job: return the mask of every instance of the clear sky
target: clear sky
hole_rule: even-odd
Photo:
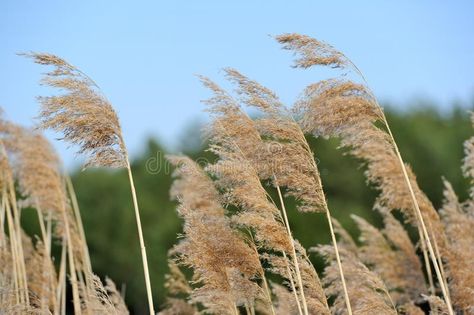
[[[406,107],[410,100],[427,97],[443,108],[449,108],[454,100],[469,101],[474,94],[474,17],[474,1],[180,1],[93,1],[1,0],[0,5],[0,104],[6,112],[6,117],[24,125],[32,126],[38,107],[33,97],[49,92],[37,85],[42,68],[23,58],[16,56],[16,52],[33,51],[55,53],[80,68],[97,82],[114,105],[121,119],[125,137],[132,154],[139,152],[147,135],[155,136],[169,146],[178,146],[189,122],[207,119],[200,101],[208,96],[194,75],[203,74],[222,83],[222,67],[231,66],[276,91],[284,101],[291,103],[306,84],[320,78],[320,70],[304,71],[289,68],[291,57],[268,36],[288,32],[298,32],[308,34],[330,43],[344,52],[360,67],[377,96]],[[75,165],[73,151],[54,143],[68,165]]]

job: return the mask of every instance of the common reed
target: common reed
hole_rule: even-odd
[[[37,53],[26,54],[40,65],[52,66],[53,70],[46,73],[42,79],[42,84],[61,90],[65,94],[37,98],[41,104],[40,116],[40,129],[51,129],[63,135],[64,140],[80,147],[77,153],[84,154],[88,157],[83,168],[94,167],[127,168],[130,184],[141,251],[150,315],[155,313],[146,251],[136,192],[130,163],[118,117],[111,104],[101,92],[97,84],[85,74],[64,60],[54,55]]]
[[[258,255],[238,233],[231,228],[229,219],[225,215],[225,211],[221,206],[218,193],[213,183],[201,169],[188,158],[182,157],[167,157],[177,168],[174,175],[178,177],[172,188],[172,195],[180,201],[179,214],[184,220],[184,237],[173,250],[179,263],[192,269],[194,273],[193,278],[198,285],[190,294],[190,298],[193,303],[200,303],[210,312],[218,314],[238,314],[238,307],[252,308],[256,300],[262,296],[262,288],[252,280],[261,270]]]
[[[391,209],[402,209],[411,223],[418,227],[421,242],[423,247],[425,242],[445,300],[451,315],[453,313],[440,256],[436,247],[444,248],[445,238],[438,214],[431,203],[418,186],[414,175],[410,168],[404,163],[384,113],[366,82],[360,70],[343,54],[327,44],[304,35],[294,34],[285,34],[275,37],[286,49],[291,50],[300,56],[295,62],[294,67],[307,68],[315,66],[328,66],[342,69],[346,74],[353,73],[362,79],[363,83],[356,83],[343,77],[326,80],[308,86],[295,108],[304,131],[321,137],[337,137],[341,139],[341,146],[348,148],[350,153],[363,161],[367,167],[366,176],[380,191],[379,201]],[[425,264],[429,269],[429,264],[426,260]]]
[[[342,263],[344,268],[348,286],[347,289],[350,296],[354,314],[397,314],[397,312],[386,287],[381,278],[375,273],[371,271],[363,264],[360,261],[355,254],[350,251],[340,247],[341,257]],[[327,259],[328,265],[324,272],[323,282],[325,285],[325,293],[336,298],[331,308],[334,314],[347,314],[347,310],[345,306],[343,289],[338,280],[339,276],[338,267],[335,263],[335,256],[334,249],[329,246],[320,246],[316,251],[321,255]]]
[[[244,191],[253,187],[258,191],[260,185],[258,179],[271,182],[278,192],[283,222],[290,240],[291,255],[296,274],[295,281],[300,288],[304,287],[292,234],[281,189],[286,188],[286,195],[293,197],[299,201],[298,205],[300,212],[321,212],[329,213],[322,188],[318,170],[311,151],[300,128],[273,92],[254,81],[249,79],[233,69],[226,69],[226,73],[229,80],[237,84],[237,92],[241,97],[241,101],[248,105],[256,107],[266,115],[254,121],[247,116],[240,108],[237,102],[215,84],[208,80],[204,82],[214,92],[215,96],[206,102],[211,106],[210,112],[214,114],[218,113],[209,130],[210,138],[212,145],[211,150],[220,156],[221,160],[216,167],[219,171],[231,155],[240,154],[240,161],[230,163],[235,176],[243,175],[244,171],[235,169],[240,165],[244,169],[254,169],[254,185],[250,184],[249,178],[241,177],[232,181],[239,183],[245,182],[250,185]],[[300,289],[302,306],[304,314],[308,314],[308,309],[304,289]],[[226,182],[233,175],[228,171],[222,178],[221,182]],[[345,288],[343,273],[341,267],[341,279]],[[261,204],[265,204],[266,198],[261,198]],[[261,206],[255,213],[263,212]],[[350,310],[350,305],[347,298],[347,305]],[[337,247],[334,237],[334,246]],[[248,195],[243,198],[250,199]]]
[[[473,303],[474,299],[474,275],[471,271],[471,266],[474,259],[474,253],[472,249],[472,245],[474,241],[474,235],[468,231],[473,231],[474,227],[474,221],[472,199],[462,203],[460,203],[450,183],[445,180],[445,189],[444,193],[445,199],[445,203],[440,211],[447,237],[447,246],[448,250],[443,253],[446,255],[446,272],[452,295],[453,303],[462,309],[465,313],[470,314],[474,313]]]
[[[415,249],[410,242],[406,248],[401,249],[395,245],[386,230],[379,230],[360,217],[353,216],[362,234],[359,239],[362,244],[358,251],[358,257],[362,262],[377,274],[378,274],[385,284],[395,304],[400,305],[404,305],[413,301],[417,301],[426,291],[425,282],[423,276],[421,263],[415,253]],[[398,229],[399,224],[389,213],[385,213],[385,220],[386,224],[396,226],[389,226],[388,229],[397,229],[400,234],[392,235],[395,239],[394,241],[400,244],[403,238],[409,238],[403,229]]]
[[[270,315],[343,314],[408,314],[474,314],[474,276],[471,266],[473,259],[474,191],[471,187],[469,200],[460,201],[451,185],[445,180],[444,205],[438,212],[418,185],[413,171],[403,160],[385,115],[360,71],[344,54],[327,44],[304,35],[285,34],[275,37],[283,46],[297,54],[295,67],[308,68],[319,65],[342,71],[342,76],[318,82],[307,87],[293,108],[286,107],[274,92],[233,69],[225,69],[226,78],[236,86],[235,94],[228,92],[209,79],[200,77],[203,84],[212,91],[212,97],[205,101],[212,120],[203,133],[216,160],[201,166],[186,156],[167,156],[168,161],[175,167],[170,195],[178,204],[177,211],[184,224],[178,243],[169,251],[166,285],[169,295],[159,315],[225,314]],[[0,122],[0,313],[65,315],[70,280],[74,314],[129,314],[123,299],[112,280],[102,281],[94,275],[79,207],[71,180],[65,173],[51,145],[39,131],[21,127],[1,117]],[[29,53],[36,63],[54,67],[42,80],[43,84],[61,90],[63,94],[41,98],[40,127],[61,133],[64,140],[79,147],[79,152],[87,157],[84,167],[127,168],[140,243],[150,315],[154,313],[151,286],[137,200],[130,163],[117,114],[96,83],[72,65],[54,55]],[[373,211],[384,224],[380,228],[361,217],[350,215],[360,230],[356,239],[331,216],[314,153],[307,140],[309,136],[340,139],[341,146],[364,166],[367,179],[379,192]],[[308,250],[324,260],[324,269],[318,274],[305,249],[295,238],[286,206],[289,199],[295,200],[298,211],[307,214],[324,213],[328,221],[332,245],[319,244]],[[41,236],[27,235],[22,227],[21,214],[29,208],[35,208]],[[466,141],[462,170],[469,180],[474,181],[474,142],[473,138]],[[415,226],[419,239],[412,240],[404,224]],[[245,106],[259,110],[256,118],[247,115]],[[58,242],[61,257],[53,257],[53,248]],[[394,215],[398,210],[403,214],[403,223]]]
[[[73,253],[75,248],[82,248],[77,246],[77,235],[69,217],[68,204],[62,179],[59,161],[46,139],[39,134],[10,123],[4,123],[6,131],[4,135],[4,142],[7,148],[16,157],[14,167],[19,183],[20,191],[27,198],[22,201],[24,207],[31,206],[37,210],[40,225],[46,250],[46,256],[50,255],[51,242],[46,234],[44,218],[49,217],[56,222],[56,235],[66,243],[71,279],[75,312],[79,314],[81,313],[76,271],[77,253]]]
[[[219,215],[230,218],[228,226],[249,244],[254,244],[262,267],[260,288],[268,294],[270,305],[254,298],[252,307],[243,307],[251,315],[257,310],[259,314],[424,314],[426,305],[431,307],[430,314],[450,314],[472,311],[470,292],[471,273],[466,265],[471,259],[470,238],[459,239],[460,234],[471,229],[472,202],[460,203],[447,185],[445,205],[439,214],[417,184],[414,173],[402,158],[384,113],[359,70],[346,56],[329,45],[303,35],[285,34],[276,38],[284,47],[299,54],[294,67],[308,68],[318,65],[341,69],[342,77],[322,81],[308,87],[292,110],[286,108],[272,91],[232,69],[225,69],[226,77],[237,86],[237,99],[207,78],[200,78],[214,95],[206,101],[212,120],[203,133],[210,144],[209,148],[219,159],[205,167],[211,178],[199,171],[209,186],[215,185],[219,190],[212,189],[212,196],[199,190],[198,181],[181,190],[179,213],[183,215],[182,203],[186,200],[202,200],[219,200],[219,208],[226,207],[228,211],[220,210]],[[374,208],[385,224],[380,230],[358,216],[352,216],[362,232],[357,243],[337,221],[330,217],[314,156],[305,138],[307,134],[325,138],[336,137],[341,139],[341,146],[364,164],[366,177],[380,193]],[[335,246],[319,245],[315,251],[327,261],[321,282],[304,249],[293,237],[285,207],[285,197],[295,198],[300,212],[327,212]],[[193,299],[186,300],[173,298],[167,303],[166,313],[173,314],[173,304],[179,310],[186,308],[190,314],[200,310],[213,313],[208,307]],[[400,210],[406,222],[417,227],[423,261],[418,256],[416,247],[402,224],[391,212]],[[466,156],[463,168],[467,177],[472,177],[472,139],[466,143]],[[192,297],[199,288],[180,274],[181,294]],[[260,115],[253,119],[246,114],[243,105],[257,108]],[[278,281],[268,281],[273,291],[265,290],[266,273],[277,276]],[[279,202],[275,202],[263,184],[273,185]],[[191,230],[185,218],[185,240]],[[362,83],[348,80],[354,74],[361,79]],[[185,216],[198,215],[187,209]],[[438,283],[433,282],[432,267]],[[438,298],[438,287],[443,299]],[[208,215],[215,213],[208,208]]]
[[[1,269],[2,291],[0,310],[9,314],[66,314],[66,279],[70,279],[75,314],[128,314],[121,298],[116,292],[111,281],[107,279],[107,285],[104,289],[98,278],[93,275],[86,243],[80,232],[81,221],[78,213],[74,214],[70,204],[71,201],[66,193],[66,185],[60,161],[49,143],[39,132],[13,124],[2,117],[0,124],[1,168],[2,206],[1,219],[0,255],[5,267]],[[35,241],[23,231],[20,218],[23,208],[34,208],[37,214],[41,233],[41,237]],[[62,242],[62,253],[58,270],[56,270],[52,253],[54,239]],[[21,197],[17,196],[14,181],[18,182],[18,187]],[[108,295],[104,295],[105,289],[112,292]],[[8,228],[8,235],[4,229],[6,224]],[[114,305],[112,309],[106,305]],[[96,310],[100,305],[101,311]]]
[[[219,156],[220,160],[206,169],[217,177],[217,184],[224,192],[224,196],[227,203],[239,208],[239,212],[231,218],[234,222],[253,231],[254,235],[255,246],[266,251],[275,251],[283,255],[284,271],[281,275],[289,281],[299,309],[302,313],[301,303],[305,303],[303,298],[302,281],[299,285],[300,296],[296,290],[295,280],[299,271],[299,266],[296,262],[296,255],[293,256],[293,262],[289,261],[286,254],[292,252],[294,246],[291,234],[283,221],[282,215],[276,205],[267,198],[267,194],[260,181],[259,176],[261,170],[266,164],[256,165],[254,159],[264,153],[261,138],[251,119],[242,111],[234,99],[214,83],[207,79],[202,78],[203,83],[214,93],[214,97],[206,101],[214,118],[206,133],[211,143],[210,150]],[[265,277],[265,273],[261,272],[263,283],[271,306],[270,290]],[[253,191],[253,194],[248,194],[247,191]]]

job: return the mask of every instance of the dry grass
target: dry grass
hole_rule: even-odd
[[[233,69],[225,69],[226,78],[236,86],[235,93],[229,93],[207,78],[201,76],[201,81],[213,94],[205,103],[212,118],[204,133],[218,159],[202,168],[190,159],[182,156],[167,157],[175,169],[171,195],[179,204],[177,211],[184,223],[183,235],[169,253],[169,273],[165,281],[169,295],[159,314],[167,315],[190,314],[298,314],[474,314],[474,274],[472,270],[474,235],[474,188],[468,201],[460,202],[450,184],[446,182],[444,207],[438,212],[418,186],[415,175],[403,160],[383,111],[358,68],[345,55],[326,43],[300,34],[283,34],[275,39],[297,55],[294,66],[303,69],[319,66],[334,68],[341,76],[315,83],[305,88],[300,100],[291,108],[285,106],[274,92]],[[71,182],[63,172],[59,158],[40,132],[24,128],[2,119],[0,123],[0,187],[1,191],[0,234],[0,313],[17,314],[65,314],[69,280],[75,314],[129,314],[112,280],[107,279],[105,285],[93,273],[78,206]],[[54,67],[45,76],[41,83],[61,90],[63,94],[40,98],[40,127],[61,132],[65,141],[79,146],[79,152],[87,156],[85,167],[97,166],[126,168],[129,176],[142,254],[150,314],[154,312],[146,255],[131,168],[117,115],[95,82],[61,58],[47,54],[30,54],[36,63]],[[368,180],[380,192],[373,207],[383,219],[384,226],[378,229],[359,217],[351,215],[362,233],[356,242],[331,215],[313,152],[305,139],[308,135],[339,138],[348,152],[360,160]],[[300,213],[325,213],[330,229],[333,245],[317,244],[311,251],[326,261],[325,270],[318,275],[304,247],[294,238],[285,205],[288,198],[295,199]],[[41,232],[40,237],[34,238],[25,234],[19,222],[23,207],[35,207]],[[474,179],[474,139],[465,143],[466,156],[462,168],[466,177]],[[51,248],[53,240],[63,245],[58,269],[53,263]],[[415,226],[419,239],[411,240],[403,224]],[[255,108],[261,113],[255,119],[247,115],[245,106]],[[277,201],[271,198],[265,186],[269,184],[278,195]],[[392,211],[402,211],[403,223],[396,219]],[[354,75],[358,82],[348,80],[348,74]],[[19,188],[22,198],[16,195],[15,182]]]

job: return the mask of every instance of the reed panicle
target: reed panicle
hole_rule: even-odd
[[[474,242],[474,236],[470,231],[474,231],[474,217],[464,211],[470,206],[471,200],[467,201],[465,205],[460,203],[450,183],[444,180],[445,187],[444,194],[445,200],[442,208],[440,211],[447,237],[447,244],[448,250],[443,254],[443,258],[447,261],[446,266],[447,277],[451,292],[454,305],[466,314],[474,314],[474,274],[471,267],[474,256],[472,245]]]
[[[344,268],[348,293],[351,298],[352,314],[397,314],[395,307],[391,302],[391,298],[385,285],[381,279],[373,272],[368,269],[358,258],[355,254],[343,247],[339,246],[341,260]],[[340,281],[338,281],[339,273],[335,258],[334,248],[330,246],[324,245],[319,247],[315,250],[326,259],[328,265],[324,271],[323,279],[322,279],[326,294],[335,298],[335,300],[331,308],[332,312],[336,314],[347,314],[347,310],[345,306],[344,293]]]
[[[211,144],[210,150],[221,158],[215,165],[210,165],[206,168],[218,178],[217,185],[226,192],[225,198],[235,206],[239,207],[242,211],[234,217],[234,221],[249,228],[255,232],[255,240],[259,247],[283,253],[290,253],[293,259],[293,267],[296,273],[300,288],[303,287],[299,270],[293,238],[286,218],[286,214],[282,203],[283,218],[277,206],[268,200],[266,192],[262,186],[260,178],[267,179],[273,165],[269,163],[267,156],[270,152],[261,137],[254,123],[240,107],[236,101],[216,84],[206,78],[201,78],[205,86],[211,89],[214,94],[212,98],[206,101],[213,116],[213,121],[207,129],[206,134]],[[299,296],[295,290],[294,292],[298,306],[300,297],[306,311],[307,307],[302,289]],[[296,286],[293,277],[288,277],[294,291]],[[268,286],[264,278],[268,299],[271,300]],[[287,267],[291,271],[290,262],[286,261]],[[249,195],[248,190],[256,192]]]
[[[241,101],[245,104],[255,107],[264,113],[263,117],[255,121],[258,132],[265,141],[266,153],[255,156],[255,160],[261,160],[260,164],[272,166],[265,172],[261,172],[261,178],[274,181],[274,185],[286,188],[286,194],[298,200],[298,209],[303,212],[323,212],[327,210],[324,195],[319,177],[319,172],[314,161],[313,155],[299,126],[293,119],[291,114],[271,90],[246,77],[234,69],[226,69],[227,78],[238,86],[237,92],[241,97]]]
[[[25,198],[21,202],[21,207],[32,207],[37,209],[42,214],[43,218],[50,216],[59,223],[60,226],[65,226],[63,213],[68,202],[65,192],[65,187],[63,183],[60,163],[59,159],[48,141],[40,134],[32,130],[27,129],[4,121],[3,141],[8,152],[14,157],[13,162],[13,167],[15,175],[18,180],[20,192]],[[58,232],[58,237],[62,238],[62,234]]]
[[[93,290],[89,290],[83,289],[81,292],[81,299],[83,303],[82,309],[85,314],[93,314],[116,315],[128,315],[129,313],[121,296],[112,280],[106,278],[106,285],[104,286],[99,278],[92,274],[87,275],[92,278],[87,281],[93,284]]]
[[[39,120],[41,129],[50,129],[62,134],[64,140],[79,147],[78,153],[86,155],[87,159],[84,168],[95,167],[126,168],[128,172],[140,245],[149,310],[150,314],[155,314],[145,244],[143,235],[137,198],[130,163],[118,117],[110,102],[105,97],[96,83],[81,71],[64,60],[54,55],[37,53],[24,54],[38,64],[53,67],[53,69],[45,74],[41,82],[46,85],[64,92],[58,95],[38,98],[41,105]]]
[[[436,296],[430,295],[432,296],[426,296],[426,300],[429,302],[430,308],[430,315],[434,315],[438,314],[439,315],[447,315],[449,314],[449,310],[444,300],[443,300],[437,296]]]
[[[295,300],[292,293],[288,289],[288,288],[282,285],[276,283],[272,283],[273,292],[276,298],[275,313],[278,315],[295,315],[299,314],[298,308]]]
[[[189,284],[185,276],[176,263],[173,259],[169,259],[168,264],[170,272],[165,276],[165,286],[170,294],[175,295],[183,294],[188,295],[192,292],[192,288]]]
[[[308,36],[295,33],[289,33],[276,36],[278,42],[283,45],[283,49],[298,53],[299,57],[295,59],[293,67],[298,68],[309,68],[316,65],[325,66],[329,66],[333,68],[343,68],[349,66],[351,63],[347,57],[339,51],[330,45],[324,42],[316,40]]]
[[[262,168],[267,167],[263,164],[256,161],[255,157],[265,154],[262,150],[261,138],[253,120],[243,112],[237,101],[229,94],[214,82],[208,78],[200,76],[201,83],[213,93],[212,97],[204,101],[207,106],[206,111],[210,113],[212,120],[209,126],[204,129],[204,137],[210,141],[214,145],[230,145],[240,150],[246,159],[250,161],[260,174]]]
[[[417,306],[412,302],[410,302],[399,307],[399,310],[401,314],[410,315],[424,315],[425,313],[424,311]]]
[[[64,239],[67,243],[68,255],[75,313],[81,314],[79,291],[76,275],[77,268],[76,264],[77,258],[81,254],[77,235],[73,226],[68,209],[69,205],[65,192],[65,188],[61,173],[60,162],[48,141],[40,134],[5,121],[2,121],[2,128],[3,142],[6,148],[15,158],[13,168],[19,183],[20,191],[26,198],[22,202],[22,207],[33,207],[37,209],[41,229],[47,257],[51,253],[51,245],[46,235],[43,218],[47,216],[52,218],[56,223],[56,233],[59,239]]]
[[[197,310],[191,305],[187,302],[181,299],[177,298],[167,298],[166,303],[163,310],[158,313],[160,315],[194,315],[199,314]]]
[[[102,95],[98,86],[89,77],[73,66],[57,56],[49,54],[33,53],[25,55],[31,58],[39,65],[53,66],[53,70],[46,73],[41,82],[46,85],[66,92],[61,95],[37,98],[41,104],[40,119],[42,129],[50,129],[63,134],[63,140],[79,146],[78,153],[85,154],[88,158],[84,167],[99,166],[127,168],[127,154],[118,117],[109,101]]]
[[[302,279],[303,287],[305,294],[308,306],[308,313],[313,314],[329,315],[330,312],[326,296],[323,289],[321,282],[317,273],[314,267],[308,257],[305,249],[300,243],[296,241],[296,248],[298,256],[298,263],[300,266],[300,270]]]
[[[392,243],[384,236],[385,232],[379,230],[360,217],[353,215],[352,217],[357,224],[361,233],[359,239],[362,244],[358,252],[358,256],[365,265],[379,276],[384,282],[393,300],[396,305],[404,305],[412,301],[420,300],[422,294],[426,294],[426,289],[420,262],[412,246],[410,252],[403,252]],[[393,225],[397,224],[391,214],[386,213],[385,221],[389,221]],[[398,238],[408,237],[402,228],[399,232],[402,234],[395,236]],[[405,254],[409,255],[407,258]]]
[[[185,276],[173,258],[168,259],[169,273],[165,275],[165,287],[168,291],[168,295],[163,310],[158,313],[160,315],[191,315],[198,314],[198,310],[194,304],[187,302],[193,290]]]
[[[340,223],[339,221],[334,218],[332,218],[332,219],[334,226],[334,231],[335,233],[338,237],[338,244],[339,244],[347,250],[345,251],[349,251],[353,253],[357,253],[358,251],[358,247],[356,243],[352,237],[347,231]]]
[[[194,288],[191,294],[191,301],[204,306],[208,312],[222,314],[237,314],[237,307],[251,305],[263,294],[261,288],[252,279],[258,276],[261,269],[258,255],[237,232],[231,228],[229,219],[225,215],[225,211],[220,204],[219,195],[211,179],[190,158],[170,156],[168,160],[177,167],[175,173],[176,179],[171,190],[171,195],[181,203],[178,210],[180,216],[184,219],[184,237],[174,250],[180,263],[193,269],[194,273],[194,281],[198,286]]]
[[[341,146],[349,149],[349,153],[363,161],[367,165],[366,176],[380,191],[379,202],[391,209],[401,209],[412,224],[418,226],[422,248],[426,246],[451,315],[453,312],[445,279],[442,274],[439,255],[435,252],[436,248],[445,248],[445,236],[438,214],[426,196],[417,185],[413,172],[403,161],[383,111],[370,89],[369,89],[361,72],[348,58],[329,45],[307,36],[296,34],[286,34],[275,37],[284,47],[291,50],[300,57],[294,63],[294,67],[307,68],[314,66],[330,66],[357,74],[365,83],[360,84],[344,79],[329,79],[308,86],[295,106],[295,111],[303,130],[316,136],[329,137],[337,137],[341,139]],[[429,262],[425,258],[425,265],[429,269]],[[321,59],[314,57],[321,55]]]
[[[218,147],[214,146],[211,150],[219,153],[220,160],[213,165],[209,165],[205,168],[218,179],[216,183],[224,192],[224,200],[229,204],[239,207],[240,212],[232,216],[232,221],[241,226],[249,228],[255,232],[255,239],[256,243],[259,247],[280,252],[286,251],[288,254],[291,250],[291,244],[278,209],[273,203],[268,200],[267,194],[260,181],[258,175],[253,167],[242,155],[239,151],[229,146],[226,150],[223,146]]]
[[[297,285],[296,280],[296,270],[294,260],[289,257],[284,251],[281,255],[274,253],[262,253],[261,256],[265,262],[266,266],[266,270],[271,273],[280,277],[284,280],[281,281],[291,294],[293,301],[287,301],[284,303],[289,303],[295,306],[295,308],[300,315],[304,313],[303,312],[301,294],[298,293],[301,291]],[[278,313],[277,309],[282,301],[277,298],[276,303],[274,306],[274,312]]]
[[[28,289],[30,296],[31,306],[45,314],[55,309],[58,302],[56,299],[56,292],[58,285],[57,280],[57,276],[53,261],[49,255],[44,244],[40,241],[38,241],[34,244],[29,236],[27,236],[23,231],[22,238],[26,267],[28,283]]]
[[[396,263],[403,266],[403,272],[399,275],[400,278],[399,289],[406,297],[405,301],[417,301],[422,293],[427,290],[422,271],[422,265],[419,258],[416,254],[416,249],[402,225],[388,210],[382,207],[376,207],[376,208],[383,218],[384,226],[382,232],[389,243],[396,253],[400,255],[401,259]],[[384,279],[384,281],[389,282]]]

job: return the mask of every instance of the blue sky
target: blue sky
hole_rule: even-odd
[[[38,107],[33,97],[49,92],[37,85],[42,69],[14,53],[25,51],[49,52],[61,56],[88,74],[100,85],[120,116],[126,141],[133,155],[140,151],[147,136],[155,136],[170,147],[178,147],[189,122],[206,120],[200,101],[208,96],[194,75],[203,74],[222,83],[221,67],[232,66],[276,91],[284,101],[291,103],[306,84],[321,78],[324,72],[319,69],[304,72],[290,68],[291,56],[280,48],[268,35],[290,32],[300,32],[325,40],[346,53],[362,70],[375,93],[382,101],[388,100],[406,108],[412,99],[428,98],[437,102],[438,106],[448,109],[454,100],[469,101],[474,94],[474,18],[474,1],[245,1],[41,1],[5,0],[0,2],[0,104],[6,112],[6,117],[24,125],[32,126]],[[74,157],[73,151],[56,142],[56,146],[68,165],[79,163]]]

